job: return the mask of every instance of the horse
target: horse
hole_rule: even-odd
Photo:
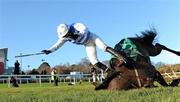
[[[176,86],[180,83],[180,79],[176,79],[174,80],[169,84],[165,81],[161,74],[155,68],[151,63],[150,58],[150,56],[156,56],[160,54],[162,50],[165,50],[173,53],[179,56],[180,56],[180,52],[171,49],[165,46],[158,43],[154,44],[157,33],[154,29],[152,30],[147,30],[143,32],[141,32],[142,34],[141,36],[131,37],[124,39],[123,39],[118,43],[115,45],[114,49],[127,60],[127,63],[123,63],[116,58],[111,58],[110,63],[110,65],[111,69],[116,71],[116,75],[110,80],[109,79],[107,86],[103,89],[112,90],[125,90],[135,88],[139,88],[146,87],[150,88],[151,87],[155,87],[154,82],[155,81],[157,81],[160,85],[165,86]]]
[[[178,85],[180,81],[180,79],[175,79],[169,84],[167,83],[161,75],[153,66],[149,65],[141,65],[135,64],[131,67],[127,67],[126,65],[122,65],[121,62],[120,63],[118,59],[110,59],[114,61],[111,64],[116,72],[117,73],[115,77],[110,81],[106,89],[111,90],[126,90],[136,88],[140,88],[144,87],[147,88],[158,87],[154,85],[154,81],[156,81],[161,85],[166,87],[169,86],[173,86],[173,87]]]

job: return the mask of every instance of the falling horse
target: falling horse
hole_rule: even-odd
[[[127,38],[122,40],[117,44],[116,44],[114,49],[128,61],[125,63],[123,63],[115,58],[112,58],[110,61],[110,65],[113,70],[115,70],[116,74],[114,74],[113,78],[109,80],[106,81],[107,85],[101,89],[116,90],[120,90],[124,89],[124,90],[128,89],[146,87],[154,87],[154,86],[153,82],[156,81],[162,85],[163,86],[177,86],[180,81],[180,79],[176,79],[171,82],[173,83],[168,84],[161,75],[155,68],[151,63],[150,58],[150,56],[156,56],[160,54],[162,50],[166,50],[171,52],[179,56],[180,56],[180,52],[175,51],[170,49],[165,46],[158,43],[157,42],[154,46],[154,40],[157,34],[155,30],[147,30],[149,31],[142,32],[142,36],[138,36],[133,38]]]

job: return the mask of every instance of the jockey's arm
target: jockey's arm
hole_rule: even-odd
[[[63,38],[62,38],[58,39],[58,40],[53,46],[48,49],[49,51],[53,52],[60,48],[62,45],[63,47],[63,45],[67,40]]]

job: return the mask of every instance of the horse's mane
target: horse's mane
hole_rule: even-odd
[[[141,34],[140,36],[136,34],[138,40],[143,43],[146,44],[150,45],[151,44],[155,43],[155,38],[157,35],[156,29],[149,29],[151,30],[146,30],[141,32],[142,36]]]

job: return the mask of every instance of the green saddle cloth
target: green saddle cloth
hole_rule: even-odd
[[[123,39],[125,40],[121,43],[119,43],[119,47],[122,47],[120,49],[121,51],[119,52],[122,52],[126,54],[126,57],[128,57],[134,60],[135,62],[137,59],[138,55],[142,55],[141,54],[138,49],[138,48],[130,39],[126,38],[127,39]]]

